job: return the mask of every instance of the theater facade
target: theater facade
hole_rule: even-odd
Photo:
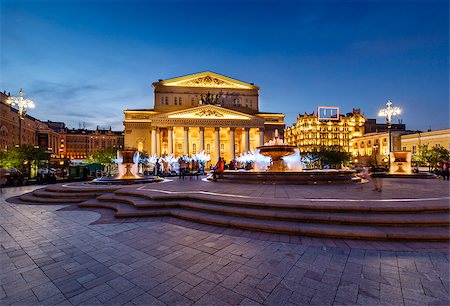
[[[210,155],[213,163],[217,161],[219,156],[224,158],[227,162],[233,159],[239,154],[249,151],[263,144],[273,137],[276,128],[282,137],[284,129],[284,114],[259,112],[259,87],[245,82],[212,72],[208,71],[165,80],[160,80],[152,84],[154,91],[154,108],[129,110],[124,110],[125,146],[136,148],[140,151],[153,155],[161,156],[173,154],[177,157],[185,155],[191,156],[203,150]]]

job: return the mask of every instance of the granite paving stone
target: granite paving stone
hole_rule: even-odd
[[[378,242],[312,238],[301,236],[292,237],[202,225],[172,218],[136,218],[131,221],[115,220],[111,211],[81,209],[73,205],[38,205],[8,202],[7,198],[31,191],[38,187],[6,188],[0,196],[0,262],[2,269],[0,280],[0,305],[7,305],[220,305],[355,305],[445,305],[449,305],[449,247],[434,243]],[[171,190],[206,190],[204,186],[210,186],[212,192],[232,193],[237,192],[250,196],[285,197],[292,198],[317,196],[317,187],[323,191],[322,197],[342,197],[343,186],[284,186],[276,190],[269,186],[222,186],[194,180],[182,182],[176,181],[150,187]],[[442,193],[442,180],[426,186],[429,190],[424,191],[413,183],[405,187],[393,180],[393,186],[399,185],[405,197],[407,188],[412,188],[416,194]],[[347,192],[348,196],[355,198],[366,196],[370,191],[362,190],[360,195]],[[379,197],[389,198],[388,190]],[[350,185],[345,190],[353,190]]]

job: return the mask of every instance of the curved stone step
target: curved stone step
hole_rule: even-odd
[[[231,197],[197,193],[184,193],[168,194],[164,193],[134,190],[116,190],[114,194],[125,196],[131,196],[145,198],[155,201],[162,201],[166,202],[183,200],[201,202],[231,206],[272,209],[276,210],[283,209],[295,209],[321,211],[331,211],[335,212],[339,211],[346,212],[350,211],[361,212],[407,212],[411,213],[415,212],[419,213],[428,211],[443,212],[450,212],[449,200],[439,198],[421,201],[406,201],[402,199],[384,200],[380,201],[364,200],[348,200],[344,201],[339,199],[331,201],[328,199],[291,199],[279,198],[275,199],[271,198]]]
[[[80,203],[86,200],[86,198],[47,198],[34,196],[34,195],[30,193],[31,194],[25,194],[20,196],[19,199],[23,201],[32,203],[41,204],[65,204],[76,203]]]
[[[428,240],[428,241],[437,240],[450,240],[448,227],[434,227],[416,228],[369,226],[346,225],[330,224],[321,224],[298,222],[274,220],[265,220],[214,214],[202,212],[186,210],[177,208],[167,209],[142,209],[138,210],[128,204],[103,202],[93,199],[80,204],[81,207],[101,207],[116,210],[116,217],[120,218],[129,217],[143,217],[170,216],[201,223],[219,226],[228,227],[266,232],[299,235],[354,239],[383,239]]]
[[[50,192],[69,193],[77,193],[81,192],[86,193],[99,193],[112,192],[121,188],[123,188],[123,186],[106,186],[90,185],[86,186],[80,185],[76,185],[72,186],[64,184],[60,184],[58,185],[52,185],[44,187],[45,190]]]
[[[103,194],[104,193],[94,192],[79,192],[75,194],[71,192],[68,193],[64,192],[54,192],[48,191],[44,189],[39,189],[32,192],[33,195],[37,197],[48,198],[90,198],[99,196]]]
[[[425,214],[409,213],[396,214],[390,213],[380,213],[368,212],[363,214],[360,212],[352,213],[314,211],[308,210],[304,211],[298,210],[280,210],[274,211],[261,208],[253,208],[212,204],[208,204],[203,202],[185,201],[173,201],[167,202],[148,200],[136,197],[121,197],[114,194],[105,194],[96,198],[100,201],[126,203],[140,209],[151,208],[155,209],[178,208],[203,212],[207,212],[232,216],[260,219],[298,221],[311,223],[358,224],[381,224],[385,226],[394,226],[398,224],[405,226],[450,226],[450,221],[447,213],[429,213]]]

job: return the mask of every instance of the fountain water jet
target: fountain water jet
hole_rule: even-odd
[[[331,184],[360,182],[360,179],[356,177],[356,172],[353,170],[309,170],[303,171],[301,163],[301,156],[298,148],[287,144],[279,137],[278,130],[275,130],[274,138],[250,153],[242,155],[238,158],[244,161],[253,162],[255,166],[253,170],[247,171],[242,171],[226,170],[219,181],[226,181],[240,183],[279,184]]]
[[[115,176],[111,177],[104,177],[95,179],[89,183],[93,184],[133,184],[146,183],[153,182],[161,180],[158,176],[145,176],[138,173],[139,152],[133,148],[128,150],[117,150],[117,156],[118,172]]]

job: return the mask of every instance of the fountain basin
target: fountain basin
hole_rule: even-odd
[[[356,176],[356,171],[352,170],[336,170],[332,169],[330,170],[314,170],[292,171],[240,171],[226,170],[218,180],[220,182],[242,183],[249,184],[265,184],[310,185],[341,184],[361,183],[361,179]]]
[[[156,176],[135,176],[131,178],[119,178],[114,176],[112,177],[103,177],[95,179],[89,182],[90,184],[107,185],[125,185],[138,184],[147,183],[158,182],[162,180],[160,177]]]

